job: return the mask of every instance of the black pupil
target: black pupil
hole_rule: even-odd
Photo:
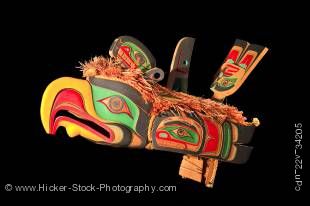
[[[184,130],[180,128],[181,129],[177,129],[179,130],[177,131],[179,135],[183,136],[184,134]]]
[[[160,73],[154,73],[154,75],[153,75],[155,79],[161,78],[160,77]]]

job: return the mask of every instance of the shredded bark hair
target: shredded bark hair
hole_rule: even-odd
[[[181,92],[176,92],[162,86],[145,76],[140,69],[131,70],[124,67],[122,65],[117,59],[111,58],[106,58],[102,56],[98,56],[85,63],[81,63],[80,69],[83,73],[83,77],[87,78],[93,76],[120,81],[131,86],[140,92],[145,101],[152,104],[152,109],[151,114],[155,115],[172,109],[177,112],[190,112],[194,111],[203,117],[214,119],[221,122],[227,120],[244,125],[248,125],[250,124],[243,115],[243,112],[238,110],[236,107],[231,106],[212,100],[194,96]]]

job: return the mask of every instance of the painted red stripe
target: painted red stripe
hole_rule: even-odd
[[[219,133],[218,128],[215,123],[209,120],[205,119],[204,120],[205,125],[206,123],[207,128],[207,132],[208,138],[205,143],[204,150],[203,148],[202,155],[203,153],[212,152],[216,152],[218,150],[219,144]]]
[[[229,72],[233,72],[234,73],[238,71],[239,71],[239,69],[235,69],[229,68],[225,71]]]
[[[239,71],[240,67],[239,66],[232,64],[227,64],[226,66],[227,68],[231,68],[238,69]]]
[[[224,75],[227,76],[232,76],[233,74],[234,73],[226,72],[225,70]]]
[[[188,70],[180,68],[177,68],[176,71],[183,74],[187,74],[188,72]]]
[[[243,60],[238,64],[244,64],[248,67],[251,62],[253,58],[253,55],[249,55],[249,53],[247,56],[243,58]]]
[[[237,68],[227,67],[228,70],[235,71],[239,71],[240,68]]]
[[[227,57],[227,59],[231,59],[235,62],[237,59],[239,52],[240,51],[235,50],[231,50]]]

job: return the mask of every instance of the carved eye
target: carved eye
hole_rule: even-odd
[[[183,137],[190,136],[190,135],[185,129],[181,128],[177,128],[177,129],[171,131],[173,132],[178,135],[178,136],[182,138]]]
[[[227,86],[229,83],[229,81],[227,80],[225,80],[222,82],[223,86]]]
[[[173,126],[171,127],[167,127],[166,129],[172,136],[182,139],[193,139],[193,137],[189,131],[191,129],[187,129],[183,127],[179,127]]]
[[[199,140],[199,135],[195,129],[194,128],[190,128],[184,125],[185,126],[181,125],[184,124],[180,122],[179,125],[175,125],[175,124],[165,126],[158,129],[156,133],[156,137],[162,139],[167,139],[165,140],[171,139],[175,141],[181,141],[187,143],[193,144],[197,144]]]
[[[118,96],[110,96],[112,97],[108,97],[97,101],[103,104],[107,107],[109,111],[116,114],[120,114],[122,113],[126,114],[131,118],[133,118],[131,114],[130,110],[126,102],[122,97]]]
[[[136,51],[134,52],[134,56],[136,60],[136,61],[139,65],[143,65],[146,61],[144,56],[140,53]]]

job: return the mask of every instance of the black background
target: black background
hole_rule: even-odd
[[[302,68],[298,66],[298,58],[290,63],[293,57],[291,42],[284,38],[281,32],[277,32],[271,27],[242,26],[230,27],[223,26],[209,27],[201,18],[199,23],[189,26],[189,21],[182,24],[161,26],[160,22],[146,29],[135,26],[125,26],[119,22],[113,21],[110,26],[108,21],[102,20],[98,23],[57,19],[40,21],[38,16],[26,20],[22,18],[18,20],[18,26],[7,35],[8,48],[3,62],[2,93],[5,97],[2,101],[3,115],[1,153],[2,184],[70,184],[74,183],[85,184],[97,184],[102,183],[128,185],[177,185],[177,192],[224,194],[230,193],[239,195],[284,192],[294,192],[294,124],[300,122],[304,124],[306,108]],[[238,107],[248,118],[258,117],[262,125],[256,129],[252,143],[255,148],[248,163],[243,165],[235,165],[227,163],[220,163],[213,190],[207,189],[201,184],[182,178],[177,174],[182,155],[167,152],[111,148],[91,143],[80,137],[70,140],[62,129],[55,137],[45,133],[40,120],[40,101],[45,88],[53,80],[59,77],[66,76],[81,78],[82,74],[76,67],[82,62],[98,55],[108,55],[108,50],[113,40],[122,35],[130,35],[140,40],[151,50],[157,61],[157,66],[168,72],[174,49],[179,39],[185,36],[196,38],[192,59],[189,81],[189,90],[190,94],[207,98],[213,95],[209,89],[213,76],[224,59],[237,37],[250,42],[267,46],[270,50],[249,77],[239,91],[227,99],[227,103]],[[8,24],[11,29],[15,24]],[[162,84],[166,83],[166,77]]]

